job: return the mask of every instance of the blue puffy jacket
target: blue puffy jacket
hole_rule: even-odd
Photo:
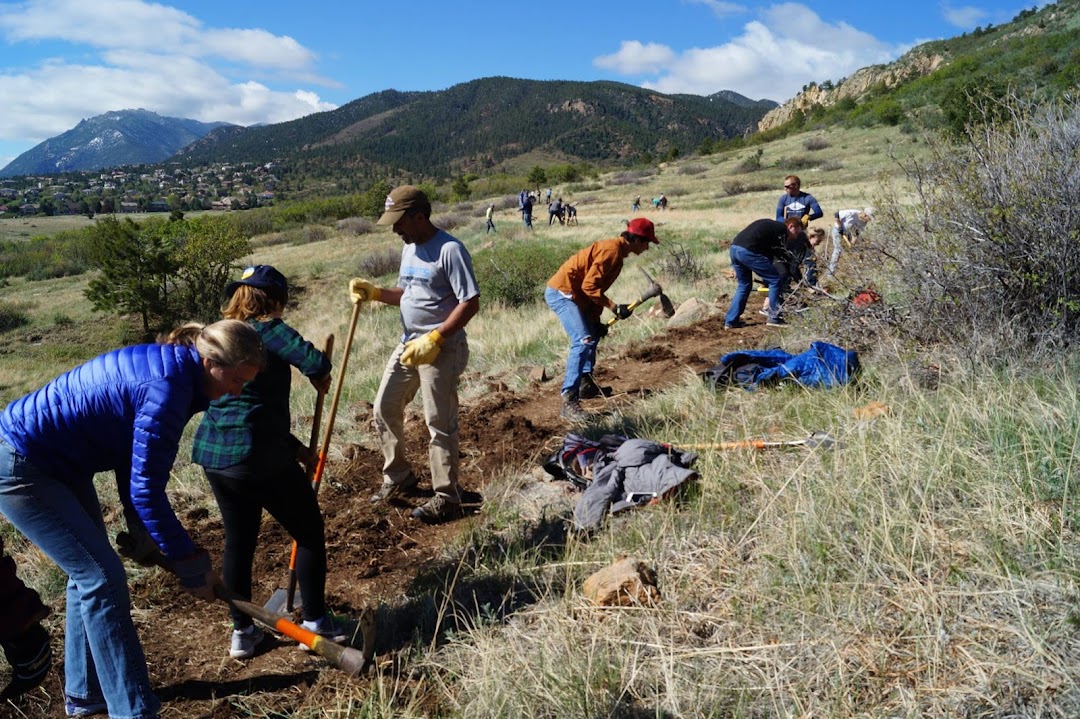
[[[0,416],[0,435],[39,469],[66,485],[92,481],[95,473],[114,470],[123,503],[132,506],[166,557],[175,560],[188,557],[196,548],[168,502],[165,489],[185,425],[193,415],[206,409],[208,402],[203,388],[204,378],[200,357],[192,346],[153,344],[127,347],[101,355],[61,375],[43,387],[9,404]]]

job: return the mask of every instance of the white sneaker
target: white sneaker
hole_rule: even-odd
[[[348,641],[352,636],[328,614],[315,621],[303,620],[301,627],[312,632],[329,641],[340,644]],[[306,645],[300,644],[301,648],[306,651],[312,650]]]
[[[257,627],[253,625],[242,630],[234,630],[232,634],[232,639],[230,651],[230,656],[239,659],[245,659],[254,656],[257,647],[265,638],[265,633]]]

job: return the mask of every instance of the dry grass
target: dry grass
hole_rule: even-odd
[[[863,356],[867,372],[859,386],[830,391],[706,392],[694,377],[647,400],[607,429],[633,428],[642,437],[687,442],[831,432],[845,443],[835,451],[701,453],[698,486],[684,501],[622,515],[591,540],[505,553],[491,537],[520,535],[533,527],[498,484],[486,490],[485,522],[464,540],[462,577],[513,576],[534,587],[528,605],[502,615],[484,607],[446,607],[459,628],[439,647],[417,647],[409,658],[425,681],[385,675],[363,693],[344,682],[320,681],[300,716],[423,716],[430,705],[419,702],[417,691],[437,693],[447,715],[470,717],[917,717],[1080,716],[1080,648],[1074,635],[1079,509],[1073,497],[1080,409],[1074,367],[1050,363],[1038,373],[977,368],[951,357],[927,358],[945,368],[938,390],[923,389],[906,350],[884,349]],[[668,192],[672,210],[642,213],[656,221],[662,242],[678,242],[712,273],[698,283],[658,277],[676,301],[694,296],[711,303],[734,289],[719,245],[752,220],[772,216],[785,170],[776,159],[804,155],[807,138],[821,138],[844,170],[800,170],[804,185],[827,210],[865,206],[890,168],[885,154],[867,150],[893,140],[903,152],[922,150],[895,130],[815,131],[764,146],[761,169],[738,179],[775,188],[719,198],[746,151],[691,160],[691,174],[672,162],[651,173],[607,182],[578,205],[580,226],[523,228],[513,208],[497,214],[498,235],[485,237],[479,215],[456,232],[471,249],[488,242],[547,242],[572,250],[620,232],[632,199]],[[399,246],[384,230],[362,235],[329,230],[325,238],[303,246],[267,245],[247,260],[276,265],[305,290],[287,319],[314,342],[335,332],[340,359],[351,310],[345,287],[362,256]],[[535,306],[507,309],[487,303],[469,327],[473,355],[462,391],[467,399],[483,392],[489,375],[513,383],[522,364],[559,365],[565,338],[539,298]],[[0,339],[5,346],[3,398],[9,400],[97,352],[104,340],[86,343],[81,357],[35,349],[29,335],[42,334],[61,305],[77,330],[97,322],[80,297],[86,277],[0,287],[0,300],[30,303],[31,331]],[[367,439],[352,410],[371,400],[384,362],[400,332],[394,308],[363,307],[345,381],[334,446]],[[578,591],[583,578],[621,553],[637,554],[657,568],[664,598],[661,607],[600,610],[588,606]],[[63,585],[24,542],[13,545],[23,572],[59,609]],[[214,505],[195,467],[179,463],[169,488],[177,503]],[[631,298],[644,288],[636,263],[655,270],[662,256],[654,250],[630,262],[611,294]],[[872,399],[888,404],[893,412],[874,421],[857,421],[852,412]],[[293,415],[311,415],[314,393],[298,377]],[[621,344],[650,331],[645,323],[627,322],[610,342]],[[802,350],[815,332],[787,332],[787,347]],[[257,696],[247,708],[254,717],[271,711]]]

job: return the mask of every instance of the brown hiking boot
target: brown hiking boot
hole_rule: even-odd
[[[582,400],[600,397],[609,397],[613,394],[613,390],[611,386],[601,386],[597,384],[591,374],[584,374],[580,383],[579,396]]]
[[[562,395],[562,406],[560,412],[561,417],[573,423],[584,423],[588,420],[588,415],[581,407],[578,394],[574,392],[567,392]]]
[[[443,495],[437,494],[426,503],[414,509],[410,515],[414,518],[432,524],[440,523],[461,517],[462,513],[460,502],[455,502]]]
[[[414,494],[418,486],[419,480],[415,475],[411,474],[404,481],[397,484],[385,480],[378,491],[370,497],[370,502],[374,504],[381,502],[394,497],[400,497]]]

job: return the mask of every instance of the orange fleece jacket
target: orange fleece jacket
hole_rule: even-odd
[[[563,263],[547,283],[549,287],[572,296],[573,300],[589,318],[598,320],[604,308],[613,308],[616,304],[606,296],[606,292],[619,276],[625,258],[629,253],[629,242],[621,236],[616,238],[598,241],[576,253]]]

